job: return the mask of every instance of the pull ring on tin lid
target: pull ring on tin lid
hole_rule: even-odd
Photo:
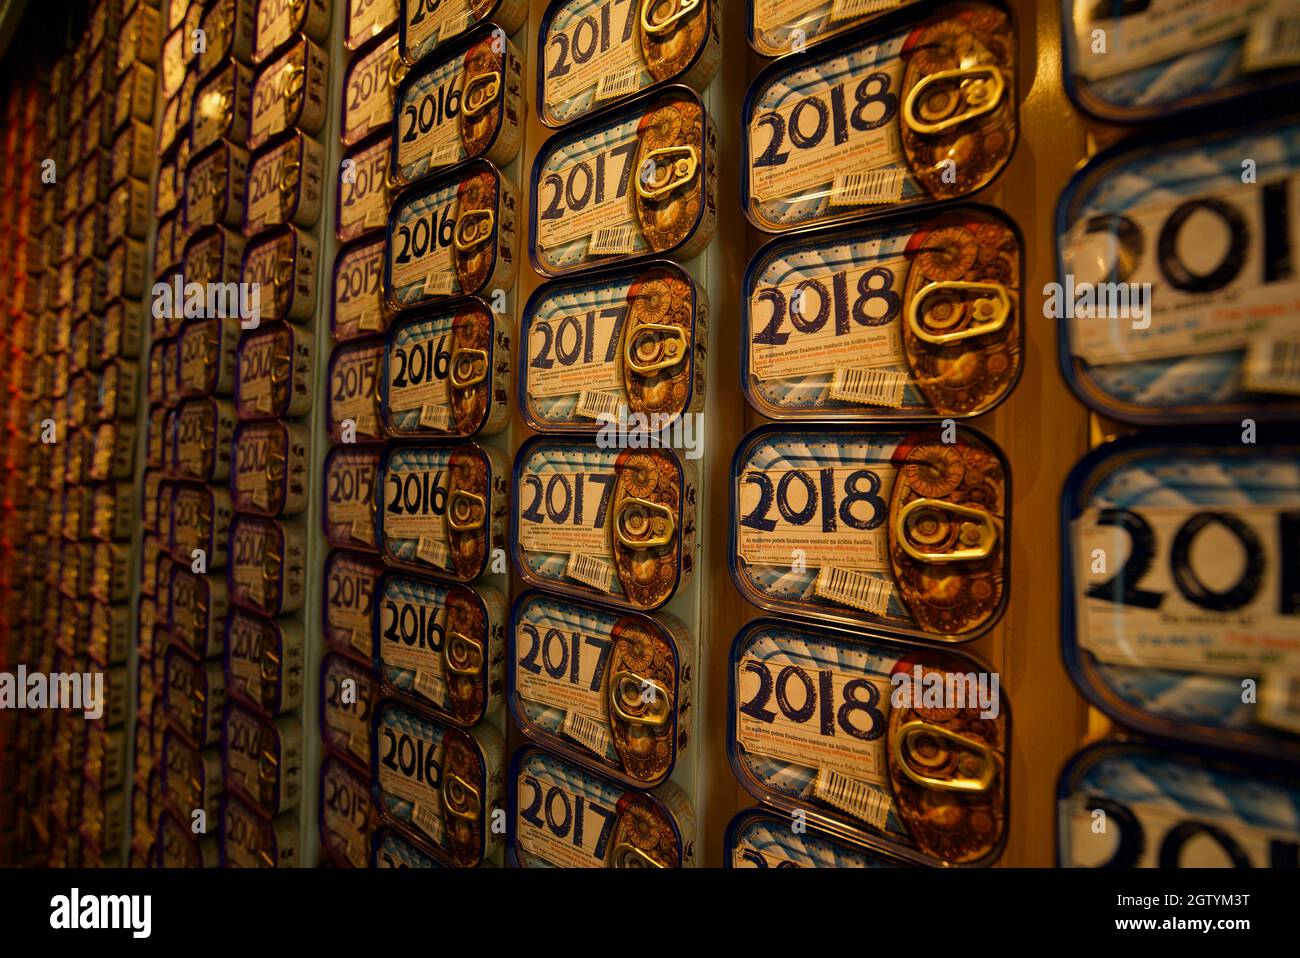
[[[641,7],[641,26],[646,34],[653,36],[669,32],[677,22],[691,13],[700,5],[701,0],[642,0]],[[666,3],[674,11],[665,18],[656,22],[651,20],[651,16],[657,7]]]
[[[920,339],[936,345],[945,345],[1001,330],[1006,324],[1011,312],[1011,299],[1005,287],[999,283],[956,281],[939,281],[928,284],[910,298],[907,310],[907,322],[913,333]],[[969,304],[975,321],[966,329],[948,333],[934,333],[925,328],[922,322],[922,304],[933,295],[945,293],[951,291],[970,291],[982,294]]]
[[[306,66],[289,63],[283,73],[281,92],[283,97],[287,100],[292,100],[302,95],[305,87]]]
[[[463,489],[456,489],[450,493],[446,516],[448,525],[454,532],[467,532],[482,528],[486,518],[486,501],[484,497]]]
[[[901,726],[894,735],[892,741],[893,756],[896,764],[906,777],[922,787],[935,790],[969,793],[980,793],[988,791],[992,785],[996,770],[992,749],[986,743],[921,720],[913,720]],[[914,768],[908,757],[912,740],[923,736],[950,744],[977,755],[981,762],[979,776],[975,778],[939,778],[923,774]]]
[[[279,185],[279,189],[282,195],[292,192],[298,188],[299,174],[301,163],[295,160],[287,163],[282,167]]]
[[[481,209],[464,212],[457,218],[454,243],[457,251],[464,252],[481,244],[491,238],[495,224],[495,215],[492,209]]]
[[[462,115],[468,119],[473,119],[486,112],[492,107],[498,96],[501,86],[500,74],[494,72],[481,74],[471,77],[467,77],[462,95]]]
[[[460,632],[450,631],[444,646],[444,662],[447,669],[454,674],[472,676],[477,676],[481,670],[483,661],[483,644],[477,640]]]
[[[694,179],[699,167],[699,154],[693,144],[656,149],[648,152],[637,177],[637,192],[645,200],[658,200]]]
[[[462,777],[454,773],[450,773],[445,776],[442,791],[443,807],[450,816],[465,820],[474,820],[478,818],[481,806],[479,790]]]
[[[390,87],[390,91],[396,90],[398,86],[405,77],[408,71],[408,67],[398,54],[396,47],[394,47],[388,70],[388,75]]]
[[[458,347],[452,352],[450,381],[453,388],[460,390],[467,389],[485,380],[488,372],[488,354],[486,350],[468,347]]]
[[[1005,81],[999,68],[992,65],[977,65],[940,71],[930,74],[915,85],[909,92],[904,103],[902,118],[904,123],[917,133],[924,135],[937,134],[991,112],[998,106],[1005,90]],[[934,93],[931,86],[953,80],[960,81],[956,87],[968,109],[931,123],[924,121],[916,113],[922,99]]]
[[[295,259],[290,256],[281,256],[276,261],[276,266],[272,284],[278,289],[292,285],[295,271]]]
[[[612,862],[612,867],[619,868],[667,868],[664,864],[629,842],[622,842],[614,847]]]
[[[659,727],[668,723],[670,715],[670,697],[666,688],[659,682],[642,676],[630,670],[622,670],[614,675],[610,687],[610,703],[618,719],[630,724]],[[636,708],[636,711],[628,711],[629,707]]]
[[[642,323],[630,332],[624,348],[624,357],[627,368],[638,375],[647,375],[680,365],[687,356],[687,340],[684,330],[672,324],[652,323]],[[637,357],[640,346],[657,347],[660,358],[644,363]]]
[[[621,546],[631,549],[647,549],[664,547],[672,542],[675,531],[675,522],[672,511],[667,507],[638,497],[628,497],[618,507],[614,524],[616,539]],[[656,517],[661,518],[667,529],[657,536],[651,532],[652,520]]]
[[[981,560],[990,555],[997,541],[997,532],[988,513],[980,509],[936,499],[918,498],[908,503],[895,514],[892,531],[895,540],[907,554],[918,561],[941,564]],[[912,540],[917,530],[908,524],[912,521],[930,520],[937,531],[949,520],[942,519],[941,512],[965,519],[959,526],[958,539],[965,547],[946,552],[927,551],[917,546]]]
[[[259,673],[261,678],[267,681],[275,681],[278,677],[280,673],[280,658],[273,648],[268,648],[263,654],[260,662]]]

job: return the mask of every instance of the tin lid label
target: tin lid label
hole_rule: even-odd
[[[1269,758],[1299,758],[1300,711],[1292,699],[1300,658],[1294,576],[1300,526],[1300,448],[1273,446],[1129,443],[1107,455],[1092,454],[1073,473],[1064,507],[1068,530],[1065,561],[1071,619],[1063,637],[1066,660],[1086,696],[1109,715],[1144,732],[1213,747],[1231,747]],[[1257,683],[1257,699],[1243,698],[1243,678]]]
[[[327,745],[337,753],[366,768],[370,767],[371,751],[371,717],[374,700],[374,688],[369,670],[342,656],[326,655],[322,668],[322,731]]]
[[[900,228],[869,229],[824,234],[771,244],[755,258],[745,280],[746,394],[757,410],[777,418],[931,415],[970,415],[990,409],[1014,384],[1021,364],[1020,281],[1020,242],[1008,225],[980,209],[945,214]]]
[[[326,559],[325,628],[326,641],[333,649],[361,654],[367,662],[371,660],[371,638],[373,615],[373,601],[383,567],[378,561],[353,553],[333,550]]]
[[[1300,782],[1253,772],[1244,767],[1211,761],[1201,754],[1172,752],[1138,744],[1103,742],[1078,752],[1063,772],[1058,787],[1057,818],[1058,863],[1063,867],[1292,867],[1300,840],[1295,811],[1300,805]],[[1098,811],[1105,812],[1108,828],[1100,833],[1093,825]]]
[[[875,19],[917,0],[748,0],[749,14],[749,34],[751,46],[760,54],[772,57],[797,52],[870,20]]]
[[[514,761],[512,841],[515,854],[524,866],[547,864],[555,867],[676,868],[686,865],[690,837],[682,834],[693,830],[693,815],[684,822],[657,796],[629,789],[537,749],[527,748],[517,753]],[[570,808],[572,813],[558,820],[551,809]],[[689,816],[689,806],[680,809]]]
[[[691,92],[677,86],[643,106],[550,142],[535,166],[532,238],[534,256],[544,273],[551,275],[635,256],[676,251],[699,229],[698,242],[707,242],[713,223],[713,133],[700,100]]]
[[[567,0],[548,9],[545,36],[538,41],[544,50],[540,76],[542,92],[539,108],[544,122],[556,125],[567,123],[611,103],[683,74],[702,56],[710,61],[695,85],[707,83],[716,65],[716,52],[705,53],[706,46],[716,43],[717,0],[646,3],[636,0]]]
[[[499,594],[484,587],[483,598],[465,586],[447,586],[413,576],[389,574],[382,583],[377,624],[377,667],[384,680],[398,691],[419,699],[455,725],[472,725],[485,715],[495,698],[491,686],[500,686],[501,632]]]
[[[751,89],[744,115],[747,170],[746,209],[754,225],[769,232],[856,217],[888,206],[965,195],[987,184],[1006,163],[1015,139],[1014,35],[1008,15],[988,3],[952,4],[917,26],[815,57],[784,60],[765,71]],[[944,162],[959,142],[978,145],[946,176]]]
[[[382,452],[378,449],[352,449],[337,446],[328,453],[325,469],[326,502],[324,519],[328,538],[332,544],[352,548],[376,549],[375,526],[375,496]]]
[[[1244,414],[1292,415],[1300,406],[1300,340],[1287,316],[1300,300],[1294,249],[1286,238],[1300,220],[1300,123],[1288,122],[1163,143],[1143,150],[1113,149],[1086,166],[1058,204],[1059,276],[1047,305],[1068,342],[1067,378],[1089,405],[1125,421],[1159,423],[1239,420]],[[1242,156],[1260,156],[1251,184],[1243,184]]]
[[[334,271],[334,308],[332,318],[332,332],[336,341],[345,341],[383,331],[386,325],[382,283],[385,244],[383,236],[340,251]]]
[[[1004,604],[1008,555],[1005,544],[1009,492],[1007,472],[1000,453],[978,434],[962,429],[955,443],[942,443],[937,433],[827,431],[800,435],[771,427],[754,432],[742,445],[733,466],[733,575],[742,591],[761,607],[844,623],[865,623],[903,635],[962,641],[984,632],[1000,616]],[[942,566],[942,589],[933,570]]]

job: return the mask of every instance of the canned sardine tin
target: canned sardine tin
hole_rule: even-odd
[[[388,309],[384,300],[382,283],[385,241],[382,235],[371,238],[363,238],[341,248],[337,254],[333,276],[333,296],[329,330],[335,342],[342,343],[384,331],[388,321]]]
[[[636,788],[651,788],[667,780],[687,745],[695,645],[682,622],[664,612],[653,618],[636,613],[613,611],[532,591],[516,600],[510,627],[510,704],[515,719],[527,737],[581,764],[597,767],[603,774]]]
[[[289,813],[269,820],[233,795],[228,794],[223,801],[222,824],[219,838],[221,863],[225,867],[256,868],[297,868],[299,856],[299,825],[296,815]]]
[[[487,161],[479,161],[410,188],[394,198],[388,220],[384,279],[386,300],[393,309],[402,309],[459,296],[491,296],[494,290],[508,291],[513,286],[517,269],[517,239],[518,200],[515,186]]]
[[[330,649],[359,656],[368,663],[372,657],[372,631],[374,600],[379,588],[379,577],[384,573],[384,567],[377,558],[353,552],[334,550],[327,556],[325,565],[324,616],[325,640]]]
[[[304,427],[275,420],[241,422],[234,436],[234,461],[231,480],[232,501],[237,510],[271,517],[293,515],[302,511],[307,506],[308,484],[308,444]]]
[[[464,727],[474,725],[501,704],[504,674],[504,636],[505,600],[497,589],[489,586],[452,586],[395,570],[386,574],[380,582],[374,625],[374,669],[390,691],[412,699],[447,722]]]
[[[513,160],[521,144],[524,106],[522,91],[522,57],[506,35],[490,24],[428,60],[400,82],[394,94],[390,167],[393,181],[404,186],[467,160],[484,158],[501,167]]]
[[[249,166],[243,224],[244,236],[250,236],[272,226],[290,225],[310,230],[319,219],[323,203],[324,166],[325,160],[324,147],[298,130],[291,130],[262,147],[252,158]]]
[[[607,449],[594,442],[568,442],[538,437],[523,445],[516,457],[511,543],[518,572],[529,585],[622,608],[649,612],[664,605],[690,577],[695,567],[696,482],[694,461],[680,459],[671,449]]]
[[[395,27],[398,19],[398,0],[347,0],[345,10],[344,47],[350,51],[356,51],[369,40]],[[396,30],[393,33],[395,43]]]
[[[202,660],[221,654],[223,648],[224,626],[229,605],[224,577],[194,572],[190,564],[174,563],[169,562],[166,577],[160,576],[159,588],[166,588],[166,607],[168,628],[171,641],[186,650],[193,658]]]
[[[505,426],[509,416],[509,390],[511,383],[511,332],[508,318],[497,314],[481,299],[466,299],[445,308],[438,308],[399,320],[391,328],[386,343],[381,405],[388,434],[405,437],[466,437],[497,432]]]
[[[311,406],[313,339],[310,332],[284,322],[275,322],[246,333],[239,343],[234,387],[236,411],[242,420],[267,417],[292,418],[305,415]]]
[[[347,243],[357,239],[370,230],[384,226],[387,221],[393,191],[397,187],[391,183],[389,165],[391,146],[391,135],[387,129],[382,129],[361,140],[347,150],[340,168],[336,185],[336,211],[335,234],[340,243]]]
[[[494,850],[500,838],[490,825],[496,811],[505,807],[504,740],[494,726],[484,722],[467,731],[441,724],[425,713],[389,700],[379,704],[372,726],[371,778],[376,798],[387,817],[420,838],[443,863],[458,867],[476,867]]]
[[[300,323],[312,317],[315,306],[318,247],[312,235],[292,226],[284,226],[263,232],[246,244],[240,280],[245,284],[255,286],[259,291],[256,301],[260,310],[257,323],[284,320]]]
[[[1062,655],[1076,685],[1093,705],[1125,726],[1150,735],[1209,748],[1228,748],[1266,760],[1300,760],[1300,728],[1294,707],[1300,664],[1297,636],[1300,557],[1300,444],[1242,444],[1236,426],[1218,435],[1204,429],[1195,442],[1132,437],[1101,446],[1083,459],[1070,474],[1062,504],[1063,541]]]
[[[503,29],[506,35],[513,35],[524,23],[528,10],[528,0],[447,0],[433,4],[423,0],[397,0],[401,58],[410,66],[414,66],[435,50],[458,39],[483,22],[492,21]]]
[[[302,787],[302,724],[291,717],[267,719],[233,701],[227,708],[223,729],[222,745],[225,758],[226,788],[269,818],[298,806]]]
[[[890,0],[882,3],[875,0],[747,0],[748,35],[751,48],[762,56],[777,57],[792,52],[799,52],[888,13],[899,7],[911,5],[919,0]]]
[[[1230,110],[1232,101],[1295,81],[1300,73],[1285,27],[1294,11],[1286,4],[1199,3],[1182,5],[1151,3],[1119,8],[1073,0],[1061,3],[1063,70],[1066,89],[1074,103],[1087,112],[1108,122],[1127,123],[1155,121],[1208,104],[1225,104]],[[1101,50],[1094,41],[1099,32],[1109,40]]]
[[[751,86],[742,118],[744,129],[743,205],[753,226],[771,233],[853,219],[911,204],[948,200],[970,194],[989,183],[1008,161],[1017,136],[1015,37],[1009,15],[997,6],[977,1],[945,5],[927,19],[883,36],[863,30],[828,50],[780,59],[757,77]]]
[[[535,270],[551,278],[588,268],[657,256],[688,259],[707,246],[716,225],[716,135],[698,94],[686,87],[674,86],[647,94],[612,115],[601,114],[549,139],[538,156],[532,171],[529,235],[529,252]]]
[[[368,780],[334,758],[326,758],[321,767],[321,782],[319,814],[319,825],[322,848],[332,862],[345,867],[364,868],[368,866],[370,854],[369,842],[375,819]]]
[[[327,405],[327,421],[330,437],[336,442],[372,442],[383,440],[380,409],[380,388],[384,359],[384,343],[380,338],[347,344],[334,350],[329,363],[329,389]]]
[[[1300,846],[1300,779],[1256,771],[1195,752],[1180,752],[1139,742],[1101,741],[1078,752],[1062,771],[1057,788],[1057,863],[1059,867],[1262,868],[1294,868]],[[1098,811],[1104,812],[1109,827],[1100,832],[1094,825]]]
[[[1122,143],[1093,157],[1074,177],[1057,206],[1058,291],[1047,301],[1048,314],[1058,320],[1062,374],[1082,401],[1105,416],[1143,425],[1198,425],[1208,422],[1240,422],[1243,417],[1294,418],[1300,411],[1293,312],[1300,299],[1300,255],[1290,237],[1300,228],[1300,115],[1131,147]],[[1243,183],[1242,157],[1256,158],[1252,181]]]
[[[254,81],[251,92],[252,102],[248,147],[254,150],[286,130],[295,128],[311,137],[320,133],[325,120],[329,61],[324,51],[305,36],[299,36],[276,58],[262,65]]]
[[[802,810],[816,824],[919,864],[987,865],[997,858],[1006,836],[1010,721],[996,676],[977,660],[951,651],[865,640],[861,633],[829,632],[761,619],[742,630],[731,648],[728,747],[732,767],[742,785],[754,796],[785,811]]]
[[[305,597],[306,542],[303,528],[292,522],[241,514],[235,517],[230,526],[231,555],[227,574],[230,602],[272,618],[301,608]]]
[[[325,502],[323,517],[325,536],[328,543],[337,547],[371,550],[377,550],[375,526],[376,492],[383,451],[378,447],[354,447],[345,445],[332,447],[327,454],[324,468]]]
[[[470,582],[485,573],[493,549],[503,548],[508,500],[506,462],[500,450],[463,442],[455,446],[393,445],[386,450],[381,468],[376,528],[381,553],[392,563],[455,581]]]
[[[328,750],[361,768],[370,768],[371,744],[370,726],[376,698],[376,691],[369,668],[341,655],[327,654],[322,661],[320,681],[320,728],[323,742]]]
[[[612,3],[601,0],[558,0],[548,6],[540,27],[537,85],[538,114],[545,125],[561,126],[662,83],[679,82],[699,90],[707,87],[721,61],[720,20],[723,4],[718,0],[628,0]]]
[[[348,66],[344,81],[340,139],[345,147],[352,145],[373,132],[390,124],[394,113],[393,78],[398,60],[396,32],[366,45],[365,50],[359,50]]]
[[[524,747],[516,752],[511,765],[510,864],[525,867],[634,868],[680,868],[694,865],[695,815],[684,792],[669,782],[650,792],[636,791],[534,747]],[[549,811],[556,807],[573,809],[571,814],[556,822]]]
[[[747,399],[758,412],[775,419],[819,419],[965,417],[989,411],[1013,389],[1022,367],[1021,244],[1012,226],[991,212],[973,207],[899,224],[812,233],[772,242],[757,254],[747,271],[742,293],[743,383]]]
[[[724,842],[724,868],[860,868],[895,867],[901,863],[827,831],[809,825],[801,834],[791,829],[789,817],[759,807],[740,812],[729,824]]]
[[[815,432],[793,432],[776,425],[757,428],[744,439],[732,462],[731,574],[742,595],[762,609],[856,627],[864,625],[894,636],[958,642],[974,638],[991,628],[1003,612],[1009,580],[1010,475],[1000,450],[981,434],[959,425],[946,430],[954,442],[945,442],[939,428],[916,431],[826,427]]]
[[[592,279],[560,280],[541,286],[530,299],[524,312],[522,337],[527,344],[526,364],[520,372],[518,404],[528,427],[541,431],[597,433],[607,421],[637,414],[655,418],[663,425],[671,425],[678,417],[702,409],[708,342],[708,305],[706,293],[683,268],[666,260]]]
[[[304,677],[305,645],[303,627],[292,619],[272,620],[237,608],[227,617],[224,654],[228,695],[265,716],[275,716],[298,706],[302,699]]]
[[[389,826],[382,826],[372,833],[370,867],[378,869],[385,868],[434,868],[441,867],[439,861],[419,845]]]

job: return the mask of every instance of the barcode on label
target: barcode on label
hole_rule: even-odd
[[[379,310],[371,310],[367,309],[361,314],[358,320],[358,328],[365,330],[377,330],[382,328],[381,314]]]
[[[861,369],[839,368],[835,371],[830,391],[830,398],[837,400],[896,408],[902,406],[904,389],[907,381],[907,373],[888,369]]]
[[[884,11],[898,6],[901,0],[834,0],[829,20],[833,23],[852,18]]]
[[[431,672],[416,671],[414,686],[417,692],[429,700],[440,703],[446,700],[446,686],[442,678]]]
[[[576,415],[592,419],[599,419],[602,415],[606,415],[617,418],[624,400],[621,392],[595,391],[583,389],[580,394],[575,409]]]
[[[893,583],[886,579],[871,577],[855,571],[824,567],[819,569],[814,588],[815,594],[820,597],[866,611],[876,615],[886,615],[894,590]]]
[[[1267,10],[1256,16],[1248,35],[1243,58],[1244,65],[1247,71],[1272,69],[1300,64],[1300,13],[1278,10]]]
[[[603,227],[594,232],[588,244],[588,255],[622,255],[629,254],[635,251],[633,245],[637,227],[631,223],[617,226]]]
[[[831,206],[849,206],[898,202],[902,197],[905,175],[904,168],[882,168],[863,172],[836,175],[829,201]]]
[[[429,156],[429,166],[439,166],[455,162],[460,158],[459,140],[438,146]]]
[[[606,755],[610,740],[610,730],[589,717],[573,712],[567,712],[562,727],[562,733],[600,756]]]
[[[420,425],[426,427],[444,431],[449,429],[451,418],[450,410],[442,404],[426,404],[422,405],[419,421]]]
[[[830,770],[820,769],[814,783],[814,797],[846,812],[880,830],[885,830],[892,802],[883,792],[864,783]]]
[[[1246,357],[1243,374],[1243,383],[1247,390],[1261,392],[1277,392],[1293,394],[1300,394],[1300,340],[1288,340],[1265,338],[1252,341]]]
[[[417,556],[421,559],[440,569],[448,568],[449,550],[446,544],[438,540],[425,537],[420,537],[417,549]]]
[[[353,519],[349,532],[350,538],[358,542],[369,543],[373,537],[373,525],[370,520],[364,519]]]
[[[613,587],[614,570],[612,565],[602,558],[572,553],[566,566],[565,575],[568,577],[606,593],[612,593]]]
[[[447,295],[452,292],[456,281],[454,273],[445,271],[428,277],[425,284],[424,293],[428,295]]]
[[[442,820],[440,814],[425,806],[415,804],[412,813],[412,819],[417,828],[426,834],[440,839],[442,833]]]
[[[638,89],[638,85],[641,69],[640,64],[633,64],[609,74],[603,75],[598,83],[594,97],[596,101],[602,101],[634,92]]]

